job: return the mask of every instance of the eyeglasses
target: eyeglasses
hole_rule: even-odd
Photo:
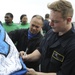
[[[33,24],[31,25],[34,27],[38,28],[40,27]]]

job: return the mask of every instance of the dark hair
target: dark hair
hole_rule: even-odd
[[[22,14],[20,18],[21,23],[22,22],[22,18],[25,16],[28,16],[26,14]]]
[[[11,13],[6,13],[6,15],[10,15],[11,18],[13,18],[13,14]]]
[[[42,16],[38,15],[34,15],[32,18],[36,17],[41,18],[44,23],[44,18]]]
[[[49,14],[45,14],[45,18],[49,18]]]

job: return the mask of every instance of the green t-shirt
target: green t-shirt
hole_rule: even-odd
[[[18,25],[19,27],[19,29],[27,29],[31,26],[30,25],[29,23],[23,24],[22,23]]]
[[[7,33],[11,31],[13,31],[17,29],[19,29],[18,25],[12,22],[13,23],[7,24],[4,22],[3,25],[4,28]]]

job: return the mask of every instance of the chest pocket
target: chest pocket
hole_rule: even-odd
[[[64,56],[63,55],[59,53],[54,50],[54,51],[50,60],[48,64],[49,68],[48,70],[54,72],[60,71],[58,70],[62,67],[60,67],[62,64],[64,60]]]
[[[57,42],[56,42],[50,46],[49,47],[47,50],[46,54],[46,58],[44,58],[49,60],[49,61],[46,67],[47,72],[56,72],[60,69],[60,65],[61,67],[63,60],[64,62],[64,57],[63,52],[64,54],[65,46],[64,48],[58,40]]]
[[[59,71],[60,67],[61,69],[62,64],[64,61],[65,55],[65,51],[68,44],[69,40],[63,41],[61,42],[60,40],[54,43],[54,44],[50,46],[48,53],[52,50],[53,50],[52,54],[49,56],[52,56],[48,58],[50,58],[49,64],[48,62],[49,68],[49,69],[47,70],[52,71],[56,72]]]
[[[62,63],[64,60],[64,55],[61,54],[56,51],[54,51],[52,55],[52,61],[54,59]]]

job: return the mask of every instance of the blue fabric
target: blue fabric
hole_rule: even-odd
[[[23,66],[24,67],[20,70],[10,74],[11,75],[25,75],[27,71],[26,68],[25,64],[23,62],[21,56],[20,59],[21,63]]]
[[[11,47],[10,49],[11,44],[9,44],[5,41],[6,37],[6,33],[4,29],[0,23],[0,54],[1,54],[5,56],[5,60],[6,58],[10,59],[8,57],[7,57],[10,52],[11,52]],[[11,72],[10,75],[25,75],[27,71],[26,66],[23,62],[22,58],[20,57],[19,59],[22,67],[19,71],[18,68],[16,72],[15,70],[12,74]],[[4,75],[6,74],[2,74],[0,71],[0,75]],[[10,58],[13,56],[11,54],[11,57]],[[10,39],[9,37],[8,41]],[[4,62],[2,61],[0,61],[0,62]],[[3,71],[2,68],[1,71]],[[8,71],[10,70],[8,69],[7,69]],[[9,66],[7,67],[10,68]],[[9,64],[10,65],[12,63]],[[18,51],[17,50],[17,52],[18,52]],[[1,56],[2,55],[0,55],[0,56]],[[15,57],[16,57],[16,56],[15,55]],[[12,59],[11,58],[11,60],[12,60]],[[5,65],[6,65],[6,64],[5,63]],[[13,65],[14,64],[12,64],[12,65]]]
[[[38,34],[33,34],[29,31],[31,30],[28,30],[28,39],[30,39],[35,36]]]
[[[2,27],[0,23],[0,53],[5,54],[3,55],[7,56],[9,49],[9,45],[4,41],[5,39],[5,31],[3,27]]]

